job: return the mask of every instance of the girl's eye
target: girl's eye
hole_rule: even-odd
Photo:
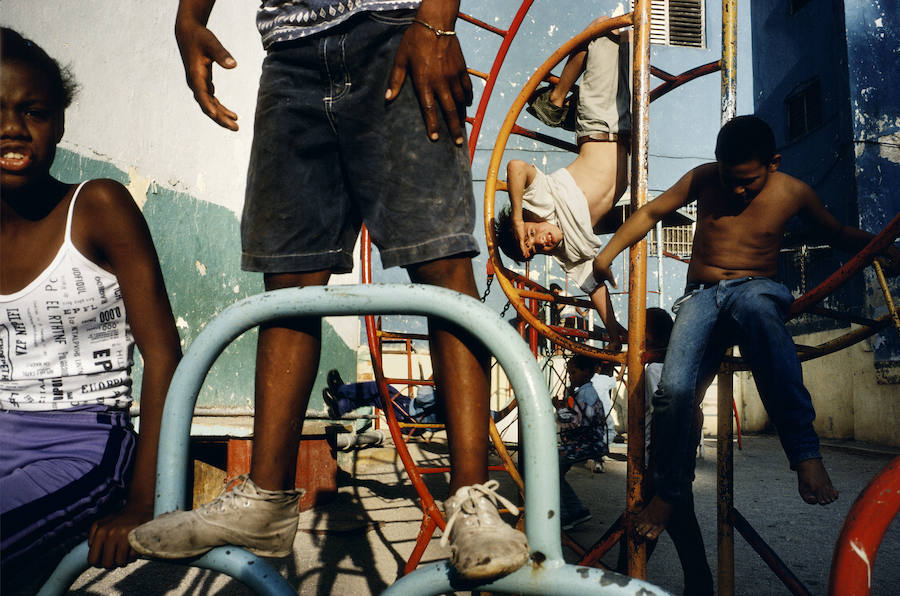
[[[36,120],[43,121],[48,120],[52,116],[52,112],[50,110],[34,108],[30,108],[25,111],[25,115],[31,118]]]

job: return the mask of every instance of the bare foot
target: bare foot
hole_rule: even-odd
[[[674,506],[658,496],[654,496],[649,503],[642,511],[637,514],[635,521],[635,529],[638,534],[649,540],[655,540],[662,533],[669,521]]]
[[[838,492],[832,484],[820,457],[799,462],[796,466],[796,470],[798,478],[798,489],[801,497],[806,503],[826,505],[838,499]]]

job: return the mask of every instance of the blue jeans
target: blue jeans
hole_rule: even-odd
[[[746,277],[712,284],[688,284],[685,295],[676,302],[673,308],[677,315],[667,352],[659,388],[654,396],[653,433],[657,463],[654,479],[658,494],[667,502],[677,502],[689,494],[695,466],[696,434],[689,431],[694,424],[695,400],[700,399],[719,367],[724,351],[732,345],[739,345],[742,356],[749,365],[764,405],[777,430],[784,450],[793,469],[798,462],[820,457],[818,437],[812,425],[815,415],[810,396],[803,384],[801,367],[793,340],[784,323],[793,297],[786,287],[768,278],[760,277]]]

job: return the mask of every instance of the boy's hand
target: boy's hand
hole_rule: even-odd
[[[599,283],[604,283],[608,280],[614,289],[618,287],[611,269],[611,264],[605,262],[599,254],[593,261],[593,273],[595,280]]]
[[[418,97],[428,136],[433,141],[439,139],[438,106],[442,110],[450,133],[456,145],[461,146],[464,140],[465,107],[472,104],[473,91],[457,36],[439,36],[420,24],[412,23],[408,28],[397,51],[385,98],[389,100],[396,98],[409,72]],[[420,18],[429,23],[420,9]],[[441,28],[436,21],[430,25]]]
[[[526,261],[533,257],[534,253],[533,246],[533,231],[531,236],[526,233],[524,221],[520,220],[512,222],[513,230],[515,237],[518,242],[522,256]]]
[[[152,505],[148,508],[133,507],[126,505],[124,509],[95,522],[91,528],[88,540],[89,544],[88,561],[90,565],[103,567],[108,569],[124,566],[137,558],[137,554],[131,547],[128,541],[128,535],[131,530],[144,523],[153,519],[153,509]]]
[[[215,91],[212,79],[212,62],[226,69],[236,68],[237,63],[212,32],[202,24],[195,21],[180,18],[176,21],[175,34],[185,70],[187,84],[192,91],[196,101],[207,116],[221,126],[234,131],[238,130],[237,114],[221,104],[215,96]]]

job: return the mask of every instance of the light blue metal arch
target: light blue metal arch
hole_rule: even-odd
[[[359,286],[338,286],[282,289],[251,296],[228,307],[205,328],[192,343],[172,379],[163,414],[158,461],[155,503],[155,516],[188,506],[186,481],[191,420],[200,389],[210,367],[228,344],[247,330],[263,323],[288,317],[375,314],[408,314],[435,317],[451,321],[480,340],[504,368],[517,397],[523,431],[525,462],[525,529],[533,559],[524,568],[488,586],[493,591],[539,594],[587,593],[607,594],[664,593],[653,585],[614,573],[566,564],[561,554],[558,483],[528,482],[528,475],[558,476],[554,411],[540,369],[521,337],[492,310],[470,297],[436,287],[411,284],[378,284]],[[293,588],[263,560],[235,547],[219,547],[188,564],[216,570],[233,576],[261,594],[295,594]],[[395,583],[386,593],[395,594],[440,594],[461,585],[445,562],[422,567]],[[41,594],[57,594],[56,587],[68,577],[70,584],[86,566],[87,547],[81,544],[60,566]],[[466,590],[477,587],[466,583]]]

